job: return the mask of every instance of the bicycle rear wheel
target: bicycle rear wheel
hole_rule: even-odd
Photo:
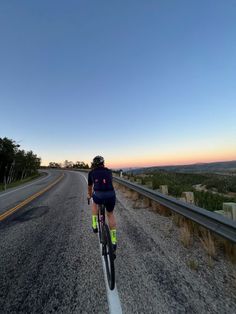
[[[100,214],[98,210],[97,220],[98,228],[99,238],[100,244],[102,242],[102,238],[101,233],[102,232],[101,229]]]
[[[107,277],[109,286],[111,290],[113,290],[115,286],[115,272],[114,261],[113,248],[111,240],[110,233],[108,226],[105,223],[104,227],[105,231],[104,229],[105,237],[106,237],[105,242],[103,245],[103,251],[106,268]]]

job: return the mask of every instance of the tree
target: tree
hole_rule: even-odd
[[[8,184],[12,182],[32,175],[37,173],[37,170],[40,166],[41,160],[31,151],[27,152],[19,149],[20,145],[13,140],[12,140],[5,137],[0,139],[0,183],[4,183]]]
[[[73,165],[73,168],[84,169],[89,169],[89,165],[84,163],[82,160],[82,162],[78,161]]]
[[[67,168],[72,168],[73,166],[73,162],[71,161],[65,160],[64,163],[64,167]]]
[[[61,168],[61,165],[58,163],[54,162],[50,162],[49,165],[50,168]]]

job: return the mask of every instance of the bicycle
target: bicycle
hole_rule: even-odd
[[[113,246],[111,240],[110,231],[105,218],[105,206],[103,203],[102,205],[98,205],[98,213],[97,218],[98,228],[99,240],[102,246],[102,255],[104,259],[106,268],[106,271],[108,283],[110,290],[113,290],[115,286],[115,269],[114,260],[115,258],[113,250]],[[88,204],[90,204],[90,199],[88,199]]]

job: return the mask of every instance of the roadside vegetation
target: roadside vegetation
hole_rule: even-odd
[[[40,173],[38,173],[34,175],[21,180],[14,181],[7,185],[7,189],[19,186],[20,185],[26,183],[39,177],[40,177]],[[5,184],[0,184],[0,191],[3,191],[5,188]]]
[[[139,179],[142,184],[147,185],[151,184],[153,189],[159,189],[160,185],[167,185],[168,187],[169,194],[177,198],[181,197],[182,193],[186,191],[190,191],[194,192],[195,204],[200,207],[202,207],[211,211],[221,210],[223,202],[236,202],[236,176],[230,176],[207,173],[200,174],[196,173],[181,173],[162,171],[156,171],[153,173],[135,175],[131,173],[126,173],[129,179],[135,180]]]
[[[5,137],[0,139],[0,190],[6,187],[12,187],[28,181],[39,176],[38,171],[41,161],[39,157],[31,151],[20,150],[20,145],[13,140]]]

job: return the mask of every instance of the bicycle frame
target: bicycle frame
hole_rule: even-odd
[[[101,225],[105,225],[105,220],[106,222],[105,215],[105,207],[102,203],[101,205],[98,205],[98,213],[99,221],[97,221],[101,223]]]
[[[106,224],[106,220],[105,215],[106,217],[105,209],[105,205],[103,204],[99,204],[98,207],[98,216],[97,214],[98,219],[97,219],[99,235],[99,239],[102,246],[102,255],[104,259],[105,263],[106,270],[108,282],[110,289],[113,290],[115,286],[115,273],[114,260],[113,249],[111,241],[110,232],[108,225]],[[89,201],[88,199],[88,203],[89,205]]]

